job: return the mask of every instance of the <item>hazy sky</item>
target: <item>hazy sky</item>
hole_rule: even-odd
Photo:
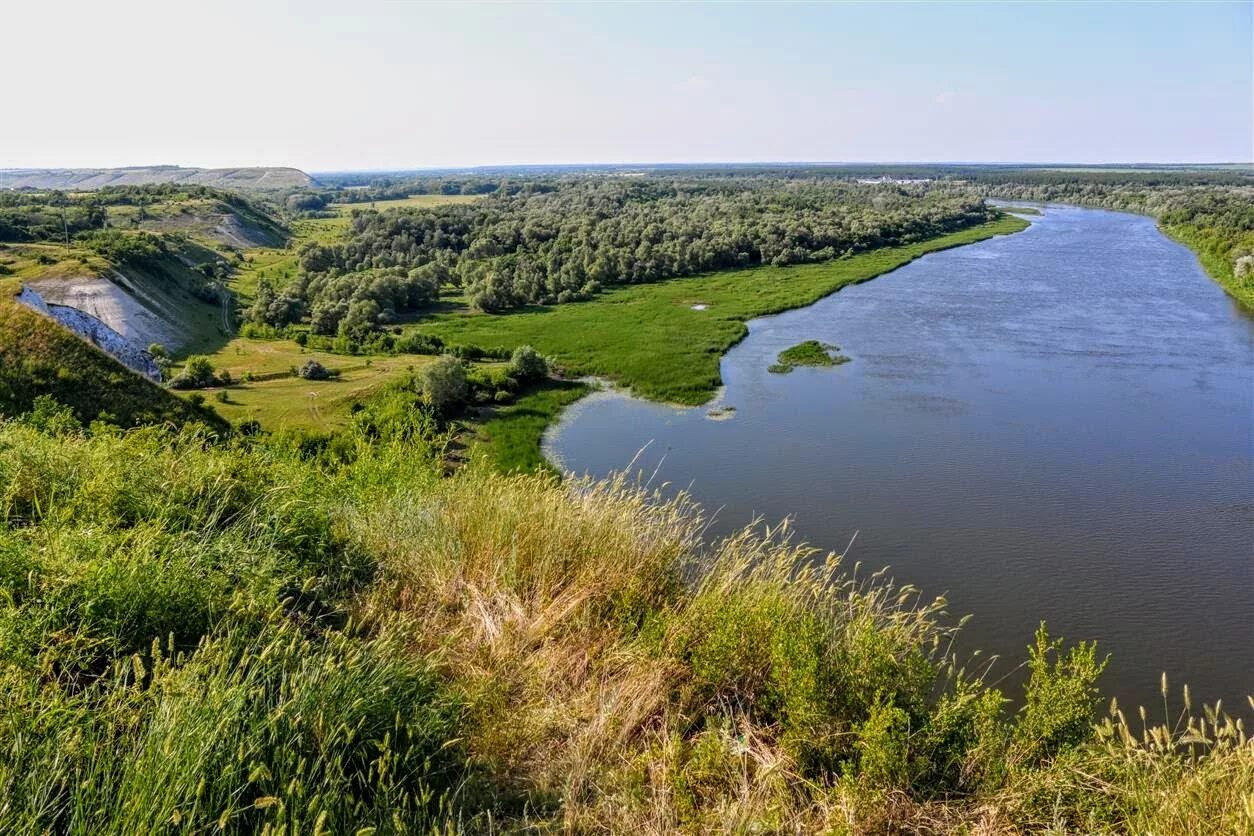
[[[1253,4],[877,4],[449,4],[347,0],[328,2],[6,0],[0,37],[0,167],[289,164],[312,171],[514,163],[692,161],[1249,161],[1254,155]]]

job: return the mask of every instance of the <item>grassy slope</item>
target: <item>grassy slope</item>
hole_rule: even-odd
[[[11,280],[0,284],[0,414],[17,414],[29,410],[36,396],[47,395],[72,408],[80,420],[89,421],[106,412],[122,426],[169,421],[178,423],[206,420],[215,427],[223,427],[221,420],[207,415],[122,366],[111,358],[51,320],[14,301],[21,284]]]
[[[348,437],[336,455],[319,459],[265,440],[218,445],[159,431],[55,437],[0,421],[0,833],[332,833],[465,832],[766,833],[1248,833],[1254,822],[1254,746],[1229,720],[1165,717],[1167,693],[1144,729],[1134,710],[1091,725],[1103,702],[1093,683],[1101,667],[1091,646],[1066,650],[1044,641],[1033,650],[1024,710],[1006,717],[997,685],[958,668],[943,602],[927,602],[879,577],[850,579],[837,558],[749,534],[707,544],[695,509],[623,485],[508,477],[473,468],[441,480],[437,453],[418,439]]]
[[[389,383],[405,378],[413,369],[434,360],[431,356],[409,355],[370,358],[338,355],[304,349],[292,341],[237,338],[209,356],[218,372],[229,371],[236,384],[226,389],[228,402],[213,401],[221,415],[233,421],[256,419],[267,429],[298,428],[326,431],[342,423],[352,407]],[[329,369],[341,371],[339,377],[323,381],[309,381],[289,375],[293,367],[298,368],[310,359],[317,360]],[[246,373],[257,380],[241,383]]]
[[[591,301],[497,315],[462,312],[433,316],[417,328],[441,336],[447,343],[509,348],[527,343],[552,356],[571,373],[608,377],[641,396],[674,403],[699,404],[708,400],[721,382],[719,365],[722,354],[747,334],[747,319],[808,305],[846,285],[876,277],[925,254],[1024,229],[1029,223],[1018,218],[1004,217],[987,224],[907,246],[887,248],[828,263],[777,268],[762,267],[611,289]],[[706,310],[692,310],[698,303],[708,305]]]

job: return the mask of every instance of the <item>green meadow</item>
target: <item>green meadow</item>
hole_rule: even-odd
[[[544,459],[540,443],[546,429],[565,408],[589,392],[590,388],[587,384],[573,381],[550,381],[518,398],[514,403],[494,409],[474,422],[472,460],[477,458],[493,470],[503,473],[518,473],[544,471],[555,472],[553,467]]]

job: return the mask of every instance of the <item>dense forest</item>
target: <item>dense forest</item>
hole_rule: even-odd
[[[248,317],[254,322],[280,327],[308,318],[315,334],[358,333],[429,305],[444,284],[463,288],[472,304],[483,311],[500,311],[531,304],[558,304],[588,298],[607,285],[648,282],[725,268],[824,261],[879,247],[912,242],[986,221],[993,215],[977,197],[962,191],[820,182],[785,183],[759,179],[695,181],[646,178],[574,178],[505,184],[482,202],[434,208],[355,213],[348,236],[339,242],[307,244],[300,253],[300,277],[284,288],[263,284]]]
[[[248,317],[255,323],[279,327],[307,320],[316,334],[338,334],[358,341],[372,330],[432,304],[445,284],[463,289],[472,306],[488,311],[583,300],[609,285],[645,282],[725,268],[816,262],[937,235],[986,220],[991,215],[980,199],[990,197],[1099,206],[1155,215],[1169,232],[1196,250],[1210,272],[1240,299],[1254,294],[1254,176],[1241,169],[1062,170],[1037,167],[904,165],[900,166],[750,166],[508,170],[381,177],[318,198],[340,202],[385,200],[413,194],[487,194],[478,204],[355,214],[346,241],[308,245],[302,252],[299,279],[281,288],[265,283]]]

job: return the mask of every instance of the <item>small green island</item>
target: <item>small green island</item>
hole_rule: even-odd
[[[808,340],[780,352],[775,363],[768,367],[769,373],[786,374],[791,372],[798,366],[826,367],[839,365],[849,362],[851,358],[837,353],[840,347],[813,340]]]

